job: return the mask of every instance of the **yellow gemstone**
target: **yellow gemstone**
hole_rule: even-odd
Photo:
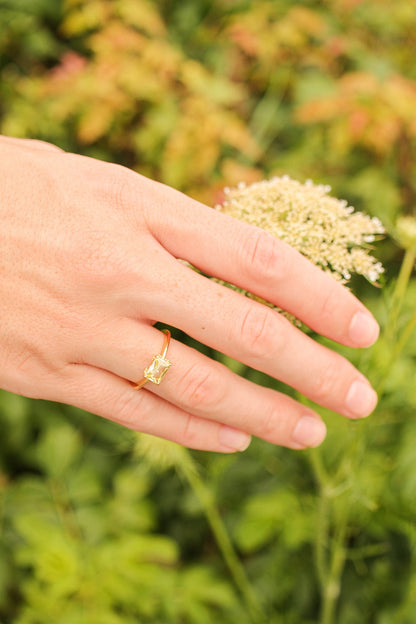
[[[144,377],[150,381],[156,384],[160,384],[163,377],[166,373],[171,364],[170,360],[164,359],[161,355],[157,355],[153,357],[152,362],[149,367],[145,369],[144,373]]]

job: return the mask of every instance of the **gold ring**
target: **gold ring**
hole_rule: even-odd
[[[144,370],[143,377],[141,380],[134,384],[134,389],[140,389],[149,381],[155,384],[159,385],[162,379],[171,365],[171,362],[166,357],[167,352],[170,341],[171,334],[169,330],[163,329],[162,331],[165,335],[161,353],[153,356],[151,364]]]

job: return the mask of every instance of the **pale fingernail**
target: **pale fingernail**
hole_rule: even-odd
[[[379,326],[377,322],[371,314],[359,311],[355,314],[350,324],[349,331],[350,339],[359,346],[370,346],[377,340],[379,333]]]
[[[221,427],[219,434],[219,440],[222,445],[227,447],[231,450],[243,451],[247,449],[250,444],[251,440],[251,436],[246,433],[225,425]]]
[[[303,416],[298,422],[293,432],[292,437],[293,442],[297,449],[298,448],[315,447],[322,443],[326,436],[326,427],[323,421],[316,417],[308,416]]]
[[[376,393],[370,385],[366,381],[356,380],[351,385],[346,398],[345,404],[348,410],[356,417],[366,417],[373,411],[377,403],[378,398]]]

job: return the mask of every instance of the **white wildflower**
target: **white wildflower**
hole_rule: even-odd
[[[330,187],[326,185],[315,185],[310,179],[303,184],[286,175],[254,183],[248,186],[241,184],[235,189],[225,189],[225,200],[222,205],[216,207],[223,212],[251,224],[261,227],[298,250],[315,264],[332,274],[334,278],[343,283],[347,283],[353,273],[361,274],[372,283],[376,283],[383,270],[381,264],[369,254],[369,243],[375,241],[377,236],[385,232],[379,219],[357,212],[343,200],[329,196]]]

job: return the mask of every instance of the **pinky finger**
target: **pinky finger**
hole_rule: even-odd
[[[154,435],[194,449],[227,453],[246,450],[250,442],[252,436],[230,426],[189,414],[144,388],[137,390],[127,381],[109,372],[83,364],[72,364],[66,389],[60,400],[115,422],[133,430]]]

